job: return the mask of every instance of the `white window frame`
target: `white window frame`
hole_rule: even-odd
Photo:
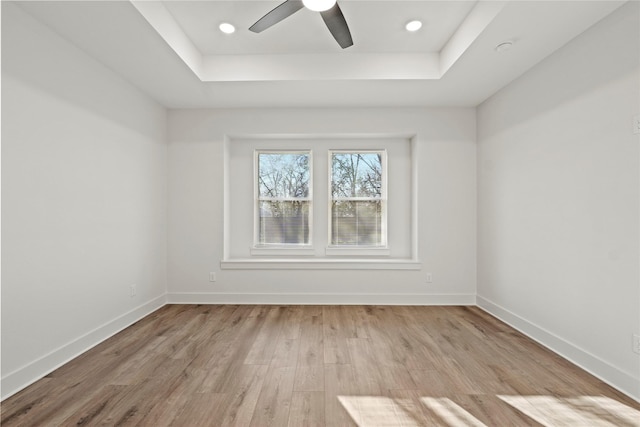
[[[328,244],[325,250],[325,254],[331,256],[390,256],[390,251],[388,245],[388,217],[387,213],[388,193],[388,184],[387,149],[328,149],[327,177],[328,183],[327,187],[328,191],[327,216],[327,240]],[[381,201],[381,211],[382,215],[381,222],[381,245],[336,245],[332,244],[332,223],[333,219],[332,208],[334,200],[353,201]],[[332,192],[333,162],[333,154],[381,154],[382,172],[381,176],[382,182],[380,198],[359,197],[341,198],[334,199]]]
[[[421,146],[417,133],[375,133],[249,134],[225,135],[223,143],[223,225],[221,270],[273,270],[277,271],[304,270],[421,270],[423,266],[419,256],[420,238],[418,218],[419,212],[420,175],[423,169],[418,166],[421,156]],[[368,251],[346,248],[328,248],[327,208],[328,198],[327,188],[328,150],[339,149],[349,152],[387,150],[387,190],[387,225],[388,253],[379,249]],[[250,189],[254,184],[254,166],[253,159],[256,150],[267,152],[312,152],[313,182],[313,248],[298,248],[253,248],[254,238],[254,205],[256,198]]]
[[[250,251],[252,255],[313,255],[314,251],[313,246],[313,153],[311,149],[296,150],[280,149],[256,149],[254,152],[254,195],[253,199],[254,203],[254,231],[253,246]],[[260,197],[259,190],[259,154],[304,154],[309,156],[309,193],[308,197],[302,198],[284,198]],[[308,220],[309,236],[308,243],[275,244],[263,243],[259,242],[260,217],[259,212],[260,206],[260,202],[265,200],[274,201],[305,201],[309,203],[309,216]]]

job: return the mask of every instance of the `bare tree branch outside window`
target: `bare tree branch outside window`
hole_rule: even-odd
[[[309,244],[310,183],[310,156],[309,152],[299,153],[265,153],[258,153],[258,171],[257,175],[258,187],[258,244]]]

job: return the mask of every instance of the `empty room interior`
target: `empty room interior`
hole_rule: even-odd
[[[640,1],[373,1],[369,0],[85,1],[1,1],[1,422],[3,426],[77,425],[222,426],[640,426]]]

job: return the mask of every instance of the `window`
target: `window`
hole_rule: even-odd
[[[417,225],[417,139],[411,136],[387,134],[347,135],[259,135],[229,136],[224,143],[223,207],[224,223],[222,267],[226,269],[417,269],[418,230]]]
[[[255,246],[268,246],[311,245],[310,223],[312,204],[311,163],[311,152],[280,152],[256,151],[256,189],[257,197],[256,209]]]
[[[361,247],[383,247],[387,246],[386,223],[386,151],[330,151],[330,216],[330,246]]]

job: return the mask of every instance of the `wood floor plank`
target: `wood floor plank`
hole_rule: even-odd
[[[341,307],[331,306],[325,306],[322,311],[324,347],[324,363],[328,363],[332,364],[339,363],[343,364],[350,363],[349,353],[348,352],[346,342],[347,337],[354,335],[346,327],[343,316],[340,316]]]
[[[189,404],[193,404],[193,397],[202,395],[205,393],[197,393],[204,378],[204,372],[189,365],[180,373],[180,377],[173,388],[166,387],[162,398],[158,399],[142,421],[140,423],[141,426],[146,426],[150,427],[171,425],[176,418],[183,412],[185,407]],[[212,395],[215,393],[208,393]]]
[[[198,393],[193,395],[185,403],[180,412],[165,419],[159,418],[156,425],[146,421],[143,425],[148,426],[172,426],[179,427],[184,426],[203,427],[223,424],[217,424],[221,415],[220,410],[226,403],[227,395],[222,393]]]
[[[277,339],[280,334],[286,309],[283,307],[272,307],[267,313],[264,321],[244,361],[245,364],[269,364],[273,356],[277,343]]]
[[[109,382],[110,385],[127,385],[139,383],[145,379],[149,371],[155,369],[158,363],[165,360],[169,357],[167,354],[158,354],[153,351],[167,338],[163,337],[156,337],[150,344],[140,351],[132,355],[125,363],[121,363],[112,373],[113,378]]]
[[[311,365],[313,366],[298,365],[295,374],[294,391],[324,391],[324,365]]]
[[[95,386],[95,389],[87,389],[83,395],[83,399],[74,398],[74,393],[69,391],[76,388],[65,381],[57,379],[52,382],[46,382],[46,391],[37,389],[40,381],[24,390],[35,391],[34,395],[24,394],[25,399],[20,399],[4,401],[0,407],[2,411],[2,419],[0,425],[33,426],[57,425],[62,423],[65,419],[82,407],[86,400],[103,399],[112,391],[102,386]],[[52,400],[51,396],[58,397]],[[39,393],[45,391],[44,395]]]
[[[301,323],[301,332],[299,352],[298,364],[306,366],[322,366],[324,363],[324,349],[322,307],[309,307],[309,312],[303,319]]]
[[[409,371],[405,366],[399,364],[395,365],[379,365],[377,367],[379,374],[379,380],[381,388],[385,390],[417,390],[418,388]]]
[[[372,307],[366,306],[349,306],[349,311],[348,309],[347,315],[351,317],[355,330],[355,338],[370,338],[369,333],[369,315]]]
[[[282,326],[282,336],[286,339],[296,339],[300,338],[301,330],[301,325],[303,317],[306,314],[307,310],[301,306],[287,306],[285,318],[284,322]]]
[[[237,306],[212,305],[214,306],[204,306],[206,309],[199,314],[200,319],[188,336],[186,341],[182,342],[176,341],[172,341],[172,358],[192,358],[194,365],[208,362],[206,356],[216,351],[215,346],[218,343],[224,342],[225,337],[228,337],[231,332],[228,328],[228,321],[230,317],[243,310]],[[205,356],[204,360],[200,359],[203,355]],[[184,329],[180,334],[185,334]]]
[[[370,322],[371,326],[369,330],[371,341],[375,348],[377,357],[381,364],[395,365],[400,364],[405,366],[409,369],[424,369],[436,362],[437,357],[430,349],[434,348],[433,343],[429,341],[429,336],[423,330],[423,326],[408,321],[400,316],[402,307],[373,307]]]
[[[282,333],[276,344],[274,353],[271,360],[270,365],[272,367],[296,367],[298,359],[300,340],[298,339],[288,339]]]
[[[86,401],[75,413],[71,414],[68,418],[61,420],[53,418],[46,420],[54,425],[58,423],[62,425],[76,425],[80,426],[95,425],[98,418],[103,416],[107,412],[115,405],[130,388],[124,385],[108,385],[100,389],[100,393],[93,399]]]
[[[176,360],[166,357],[164,361],[156,366],[151,375],[142,382],[128,386],[107,403],[106,407],[93,417],[91,424],[120,425],[135,425],[144,420],[156,404],[165,400],[167,395],[174,389],[182,377],[182,373],[188,364],[183,360]],[[69,420],[71,425],[80,422],[73,415]]]
[[[162,426],[366,426],[370,425],[429,426],[473,425],[477,426],[604,425],[639,425],[640,404],[479,309],[475,307],[329,306],[168,305],[149,315],[1,403],[0,420],[1,426],[115,425]]]
[[[255,341],[269,310],[263,308],[258,311],[258,306],[252,310],[248,317],[243,321],[235,333],[233,337],[229,337],[229,342],[223,351],[219,360],[214,361],[214,365],[209,374],[203,383],[201,392],[226,393],[234,387],[238,374],[243,370],[244,362]]]
[[[24,424],[24,420],[29,420],[35,423],[37,414],[43,406],[52,402],[51,395],[59,394],[62,390],[60,386],[60,379],[56,380],[52,378],[45,377],[24,389],[10,398],[2,402],[0,409],[2,416],[2,423],[16,425]]]
[[[320,391],[324,390],[324,344],[323,321],[323,311],[322,307],[309,307],[309,315],[305,316],[301,323],[301,332],[296,372],[294,384],[294,391]]]
[[[251,422],[251,426],[258,427],[265,427],[272,426],[277,427],[286,425],[288,422],[292,396],[295,372],[295,368],[289,367],[271,368],[267,374],[262,387]]]
[[[238,306],[224,321],[220,321],[220,325],[212,329],[210,333],[210,339],[203,342],[200,351],[196,354],[191,363],[192,367],[201,369],[208,370],[212,367],[219,367],[220,361],[222,355],[233,356],[227,354],[230,348],[237,342],[238,336],[253,309],[251,306]],[[217,323],[214,319],[213,324]]]
[[[293,392],[288,427],[297,427],[301,426],[310,427],[325,427],[324,392]]]
[[[441,419],[427,410],[421,400],[425,396],[420,391],[414,390],[391,390],[389,395],[394,401],[396,405],[394,409],[399,413],[400,420],[398,425],[407,426],[450,426],[447,424],[443,423]]]
[[[325,378],[325,421],[327,426],[348,427],[358,426],[348,413],[341,400],[345,397],[356,395],[355,379],[352,366],[345,364],[327,364],[324,366]]]
[[[264,365],[244,365],[238,373],[233,389],[227,392],[225,398],[218,407],[219,411],[217,415],[212,419],[221,426],[231,425],[246,426],[250,425],[255,409],[264,381],[268,367]]]
[[[524,414],[492,394],[480,394],[476,395],[460,395],[451,398],[456,402],[460,408],[473,415],[476,419],[489,426],[515,425],[520,426],[543,427],[543,425],[539,423],[534,419]]]
[[[374,349],[369,338],[348,338],[347,345],[349,351],[350,357],[353,362],[351,365],[354,373],[356,392],[360,394],[375,395],[382,395],[385,389],[381,385],[380,372],[376,367],[378,364],[376,358]]]

